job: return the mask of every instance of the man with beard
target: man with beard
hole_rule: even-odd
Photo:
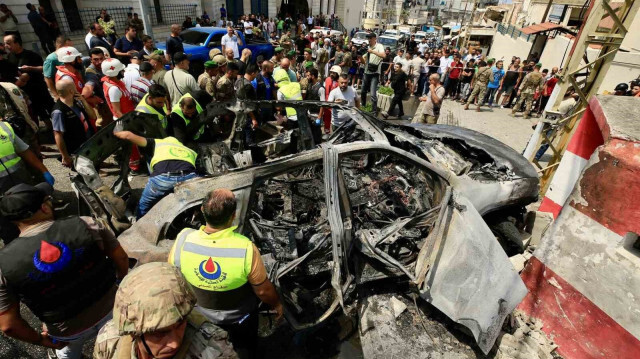
[[[56,52],[53,52],[45,58],[43,65],[43,73],[46,85],[53,99],[57,102],[57,93],[55,87],[55,77],[58,70],[57,66],[63,65],[63,63],[59,61],[58,56]],[[68,37],[64,36],[57,36],[55,43],[56,51],[63,47],[68,47],[72,46],[72,41]]]
[[[14,34],[4,36],[5,49],[10,52],[8,56],[8,62],[13,66],[17,67],[22,74],[20,78],[22,81],[26,80],[26,84],[20,86],[25,92],[30,97],[31,101],[38,101],[38,106],[34,106],[33,110],[40,120],[46,123],[49,118],[49,112],[53,105],[53,100],[49,94],[44,80],[43,71],[43,60],[40,55],[32,51],[23,48],[21,38]]]
[[[105,32],[103,28],[99,23],[93,24],[91,29],[94,35],[91,38],[89,42],[90,48],[103,47],[107,49],[111,58],[116,58],[115,53],[110,43],[106,41],[105,36]]]
[[[99,128],[107,125],[113,121],[113,116],[106,101],[101,80],[103,76],[101,65],[105,58],[104,52],[98,48],[93,48],[90,52],[91,65],[85,69],[85,78],[86,82],[82,91],[83,96],[88,99],[99,99],[96,101],[88,101],[94,108],[97,117],[95,126]]]
[[[339,87],[334,89],[329,93],[327,101],[330,102],[335,102],[350,107],[360,108],[360,102],[356,92],[351,86],[348,86],[348,77],[345,73],[339,76]],[[332,119],[331,121],[332,131],[340,126],[350,118],[349,112],[345,110],[339,110],[334,108],[332,112]]]
[[[62,47],[56,51],[57,56],[62,65],[56,67],[57,71],[55,77],[55,81],[56,83],[63,79],[67,79],[72,81],[78,93],[82,93],[84,85],[81,72],[83,68],[81,57],[82,55],[78,50],[73,47]]]

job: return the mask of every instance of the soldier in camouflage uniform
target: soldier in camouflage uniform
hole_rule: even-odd
[[[284,54],[284,49],[281,47],[279,46],[274,49],[274,57],[273,55],[270,61],[275,64],[279,64],[282,59]]]
[[[239,68],[237,64],[232,62],[226,65],[227,72],[219,79],[217,83],[215,92],[217,101],[227,101],[235,99],[236,95],[236,91],[234,85],[238,74]]]
[[[281,37],[279,41],[280,46],[284,49],[285,53],[287,53],[291,50],[293,42],[292,43],[291,36],[291,32],[290,30],[281,36]]]
[[[520,98],[513,108],[511,114],[513,117],[522,104],[524,100],[526,107],[524,114],[524,119],[529,118],[536,90],[541,91],[545,83],[544,76],[540,73],[541,63],[537,63],[534,67],[533,71],[527,74],[522,81],[517,93],[520,97]]]
[[[114,304],[113,317],[100,331],[96,339],[93,358],[98,359],[140,359],[155,358],[194,359],[225,358],[238,358],[228,339],[228,333],[208,320],[196,311],[192,311],[196,303],[196,297],[189,285],[176,267],[164,262],[153,262],[141,266],[131,272],[125,277],[117,291]]]
[[[329,39],[324,39],[324,46],[320,47],[317,51],[316,66],[320,74],[320,78],[323,79],[327,76],[326,70],[326,66],[329,60],[329,51],[328,47]]]
[[[486,64],[482,61],[479,62],[479,68],[472,82],[473,90],[468,99],[464,107],[465,110],[468,110],[469,106],[474,100],[477,96],[477,106],[476,111],[479,112],[480,111],[480,107],[486,93],[489,82],[495,81],[494,80],[492,68],[491,68],[495,60],[493,59],[488,59]]]
[[[349,70],[352,65],[352,55],[347,45],[343,45],[344,52],[344,56],[342,62],[343,63],[337,63],[342,69],[342,74],[348,74]]]
[[[310,90],[312,85],[306,75],[306,74],[309,70],[314,68],[315,65],[313,61],[306,61],[301,64],[304,65],[304,75],[301,75],[299,83],[300,83],[301,91],[303,99],[306,99],[306,95],[309,90]]]

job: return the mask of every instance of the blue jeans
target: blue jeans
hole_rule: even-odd
[[[179,183],[190,179],[200,177],[195,173],[190,173],[185,175],[179,176],[167,175],[163,174],[152,177],[150,177],[142,193],[137,209],[136,217],[138,219],[145,215],[153,206],[165,196],[173,191],[175,185]]]
[[[71,336],[65,337],[61,337],[49,336],[57,342],[65,342],[69,344],[61,350],[56,350],[56,354],[59,359],[81,359],[83,346],[87,341],[95,337],[99,331],[112,317],[112,312],[108,312],[110,313],[91,327],[81,332]]]
[[[482,103],[488,102],[489,107],[491,107],[493,104],[494,99],[498,88],[491,88],[489,87],[483,100]]]
[[[361,105],[365,106],[367,102],[366,99],[368,91],[371,91],[372,110],[375,111],[377,110],[377,92],[379,80],[379,73],[375,73],[369,74],[365,73],[364,76],[363,85],[361,91]]]

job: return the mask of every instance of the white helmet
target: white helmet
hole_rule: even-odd
[[[76,48],[72,47],[60,47],[56,52],[57,57],[60,62],[64,63],[68,63],[73,62],[75,61],[77,57],[81,57],[82,55]]]
[[[341,74],[342,72],[342,70],[340,66],[336,65],[335,65],[330,68],[330,72],[334,72],[338,74]]]
[[[125,69],[125,67],[118,59],[112,58],[107,58],[102,62],[101,69],[104,75],[108,76],[109,77],[116,77],[119,73]]]

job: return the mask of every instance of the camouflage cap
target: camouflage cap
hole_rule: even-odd
[[[133,270],[125,277],[117,291],[114,304],[113,320],[117,327],[120,335],[132,335],[137,336],[145,333],[152,332],[168,327],[183,320],[192,310],[196,303],[195,295],[178,269],[167,262],[152,262],[141,266]]]
[[[219,54],[215,56],[214,55],[213,61],[217,63],[219,65],[217,66],[222,66],[226,65],[227,61],[225,57],[223,55]]]
[[[209,58],[212,60],[217,55],[222,53],[221,49],[215,48],[211,50],[210,50],[209,54]]]

